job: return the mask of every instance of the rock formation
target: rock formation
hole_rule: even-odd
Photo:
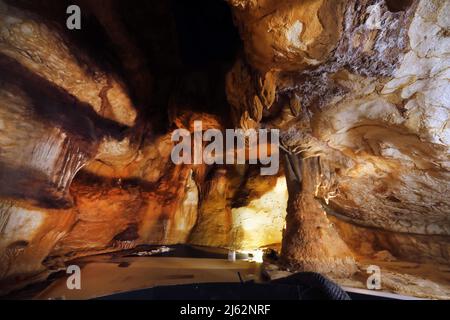
[[[130,249],[142,244],[188,244],[236,249],[252,249],[281,245],[281,265],[292,270],[317,271],[336,277],[352,277],[364,261],[395,259],[418,263],[448,264],[450,260],[450,137],[449,31],[450,0],[310,0],[258,0],[198,1],[195,6],[182,1],[74,1],[83,9],[83,29],[72,32],[65,27],[67,1],[0,1],[0,293],[4,294],[44,277],[65,262],[83,255]],[[204,129],[280,129],[280,171],[276,176],[260,177],[258,165],[173,164],[170,155],[174,144],[170,138],[175,129],[185,129],[194,134],[193,122],[201,119]]]
[[[448,42],[448,1],[350,1],[314,1],[308,2],[274,1],[231,1],[244,40],[247,62],[238,62],[230,75],[227,89],[239,122],[255,126],[259,121],[257,114],[266,113],[270,120],[267,125],[281,128],[284,148],[290,154],[301,158],[300,163],[309,163],[311,157],[318,157],[319,170],[307,170],[306,178],[314,171],[318,181],[315,189],[310,189],[316,199],[337,224],[351,223],[360,227],[385,231],[384,235],[399,241],[441,236],[435,258],[448,257],[448,222],[449,204],[445,195],[449,190],[448,175],[448,82],[446,78]],[[288,235],[302,230],[304,216],[296,214],[300,209],[294,205],[287,216],[298,223],[288,224]],[[424,246],[401,257],[428,258],[431,251]],[[299,188],[307,212],[312,215],[314,205],[307,202],[305,192]],[[290,249],[291,237],[286,237],[287,252],[302,250],[298,248]],[[262,79],[270,79],[270,89],[261,88]],[[269,100],[265,98],[267,92],[276,92],[276,98]],[[245,73],[252,81],[237,76]],[[309,20],[301,16],[308,11]],[[240,98],[235,96],[235,92],[241,92]],[[324,12],[330,13],[320,20]]]

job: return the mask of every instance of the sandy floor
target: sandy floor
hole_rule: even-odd
[[[164,285],[216,282],[240,282],[239,273],[243,281],[253,280],[261,282],[262,264],[240,260],[233,262],[227,261],[227,250],[209,248],[180,246],[171,251],[154,256],[141,257],[129,256],[129,252],[122,252],[114,254],[105,254],[78,259],[70,264],[78,265],[81,269],[81,290],[68,290],[67,285],[67,280],[70,275],[63,273],[45,288],[30,296],[35,299],[89,299],[124,292]],[[359,261],[359,272],[349,279],[332,279],[344,287],[366,289],[366,282],[368,275],[365,271],[369,265],[377,264],[381,269],[381,292],[389,292],[411,297],[438,299],[450,299],[450,267],[446,266],[396,261]],[[285,276],[290,273],[274,270],[269,272],[271,277]],[[268,270],[268,263],[264,268],[266,275]]]
[[[81,268],[81,290],[69,290],[66,285],[67,277],[61,277],[48,286],[45,290],[35,296],[34,299],[85,299],[94,298],[121,292],[147,288],[162,285],[214,282],[240,282],[238,271],[243,280],[259,280],[260,274],[260,264],[244,261],[229,262],[225,259],[209,258],[163,257],[129,257],[111,258],[108,254],[94,257],[88,257],[77,261]]]

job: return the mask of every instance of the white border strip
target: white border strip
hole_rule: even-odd
[[[355,293],[367,295],[371,296],[375,296],[389,298],[401,300],[427,300],[429,299],[420,298],[409,296],[402,295],[393,293],[374,290],[372,290],[357,288],[351,287],[341,286],[345,291]]]

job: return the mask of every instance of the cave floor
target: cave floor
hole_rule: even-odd
[[[69,290],[66,285],[69,275],[62,271],[52,280],[47,283],[45,287],[35,291],[26,298],[39,299],[89,299],[107,296],[114,294],[159,286],[215,282],[237,282],[253,280],[257,282],[262,282],[263,264],[243,260],[239,260],[243,256],[237,256],[238,260],[231,262],[227,260],[227,250],[214,248],[183,246],[172,246],[171,251],[154,253],[150,256],[135,256],[139,252],[148,252],[162,247],[148,246],[143,248],[83,257],[74,260],[66,265],[78,265],[81,270],[81,290]],[[382,287],[381,292],[394,293],[409,297],[439,299],[450,299],[450,266],[431,264],[422,264],[400,261],[373,261],[360,259],[358,263],[360,271],[351,278],[345,279],[332,279],[346,288],[366,289],[366,281],[369,275],[365,271],[369,265],[378,265],[381,269],[382,274],[381,281]],[[288,274],[275,271],[270,277],[283,274]]]
[[[164,285],[170,285],[215,282],[240,282],[239,274],[243,281],[255,280],[261,282],[261,264],[242,260],[231,262],[227,260],[226,251],[219,249],[192,249],[180,247],[174,251],[155,256],[146,256],[142,257],[128,256],[124,253],[99,255],[81,258],[69,263],[79,265],[81,269],[81,290],[69,290],[66,284],[69,274],[59,277],[43,290],[35,295],[33,299],[91,299],[122,292],[130,291]]]

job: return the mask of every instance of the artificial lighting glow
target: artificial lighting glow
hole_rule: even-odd
[[[242,260],[246,261],[260,263],[264,262],[263,261],[263,257],[264,253],[262,249],[256,249],[254,250],[241,250],[237,251],[238,253],[246,255],[247,257],[248,258]]]

